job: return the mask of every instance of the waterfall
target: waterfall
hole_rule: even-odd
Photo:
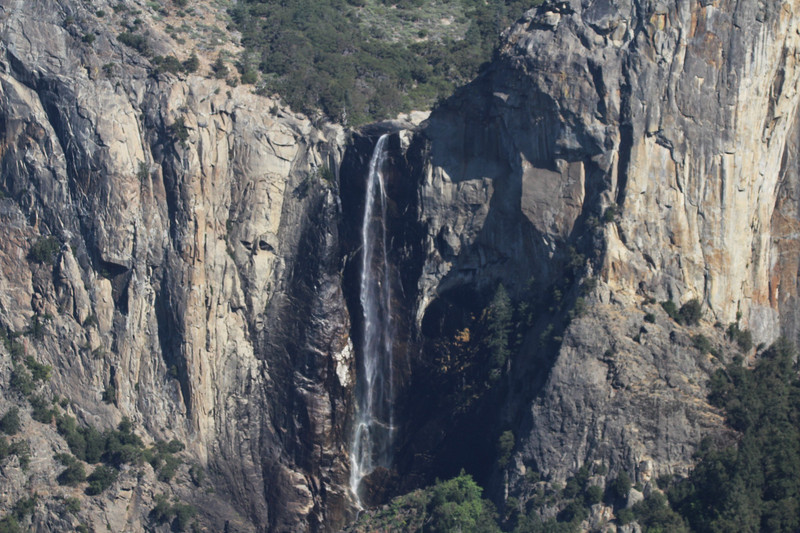
[[[386,214],[387,208],[384,182],[381,170],[386,158],[386,144],[388,135],[384,134],[379,138],[370,160],[361,233],[362,260],[360,276],[360,302],[362,311],[363,335],[361,342],[361,361],[357,370],[355,422],[350,451],[351,468],[350,487],[358,508],[363,508],[359,491],[360,482],[377,467],[390,467],[392,458],[393,422],[393,409],[392,318],[390,276],[387,249]]]

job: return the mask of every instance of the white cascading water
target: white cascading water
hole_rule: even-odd
[[[379,138],[370,161],[361,234],[362,260],[360,279],[360,302],[363,315],[363,337],[361,347],[361,363],[357,373],[355,422],[350,453],[351,466],[350,487],[357,506],[363,508],[359,491],[362,479],[379,467],[389,467],[391,463],[393,432],[393,402],[392,321],[390,275],[387,250],[386,217],[387,208],[382,169],[386,156],[387,134]]]

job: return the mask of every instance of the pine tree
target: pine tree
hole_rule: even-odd
[[[509,338],[513,309],[508,295],[503,285],[499,284],[488,310],[487,318],[488,328],[487,346],[491,353],[493,375],[498,377],[506,363],[510,354],[509,345]]]

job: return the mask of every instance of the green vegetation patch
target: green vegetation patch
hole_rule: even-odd
[[[155,505],[149,515],[150,520],[157,524],[171,523],[171,530],[180,532],[186,531],[190,524],[190,520],[194,517],[197,512],[195,507],[181,502],[169,503],[166,494],[155,495]]]
[[[15,435],[21,428],[21,422],[19,414],[19,408],[15,406],[9,409],[0,420],[0,431],[8,435]]]
[[[21,533],[29,528],[24,528],[19,524],[24,521],[33,514],[38,500],[38,494],[34,494],[33,496],[20,498],[14,505],[9,514],[0,519],[0,533]]]
[[[40,237],[31,247],[28,254],[28,259],[34,263],[53,265],[56,257],[60,249],[60,243],[56,237],[50,236],[46,237]]]
[[[703,442],[697,454],[699,461],[689,478],[678,483],[669,492],[669,498],[676,510],[685,517],[694,532],[726,531],[751,531],[794,532],[800,530],[800,419],[800,390],[795,349],[788,341],[781,339],[764,353],[753,370],[743,367],[741,357],[715,374],[711,382],[711,402],[725,409],[728,424],[742,435],[735,446],[719,447],[709,440]]]
[[[294,109],[309,113],[319,108],[332,119],[354,124],[390,117],[410,109],[428,109],[437,99],[449,96],[456,87],[470,81],[490,57],[501,31],[527,9],[541,2],[513,0],[405,0],[389,2],[381,0],[242,0],[229,10],[233,21],[240,31],[246,51],[238,64],[243,84],[257,81],[256,71],[263,73],[261,91],[280,94]]]
[[[30,449],[28,443],[23,440],[17,440],[10,443],[8,441],[5,437],[0,436],[0,462],[4,461],[7,458],[13,456],[17,457],[21,468],[26,469],[30,461]]]
[[[57,480],[61,485],[76,486],[86,480],[86,473],[83,464],[70,454],[61,453],[56,455],[55,457],[59,462],[67,468],[58,475]]]
[[[118,469],[127,464],[138,465],[148,462],[157,473],[158,479],[163,482],[171,481],[183,461],[174,455],[184,450],[184,444],[175,439],[169,442],[157,441],[151,448],[146,448],[140,438],[132,432],[133,427],[129,419],[124,418],[116,430],[101,432],[91,426],[79,426],[75,419],[66,415],[56,415],[56,426],[58,431],[66,440],[71,452],[77,459],[92,464],[103,463],[107,466]],[[108,478],[103,470],[98,475],[104,474],[94,486],[100,489]],[[62,460],[63,464],[69,468],[71,464]]]
[[[98,465],[87,479],[89,484],[86,490],[87,495],[97,495],[103,492],[111,486],[116,480],[118,476],[117,470],[106,465]]]
[[[128,31],[126,31],[119,34],[117,38],[119,42],[137,51],[144,56],[148,56],[152,55],[152,51],[146,37],[142,34],[138,34]]]
[[[400,531],[407,532],[422,531],[434,533],[441,532],[465,531],[495,533],[501,531],[495,523],[496,513],[493,505],[487,500],[482,499],[482,488],[467,474],[463,472],[457,477],[446,481],[440,481],[430,487],[412,492],[394,499],[384,508],[374,513],[364,514],[351,529],[355,531]]]

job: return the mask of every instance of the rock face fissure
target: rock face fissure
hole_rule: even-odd
[[[363,319],[362,354],[357,376],[355,425],[351,445],[351,468],[350,485],[356,504],[362,507],[359,489],[362,479],[377,467],[388,467],[391,463],[394,431],[393,408],[393,348],[392,301],[387,235],[387,200],[382,171],[387,155],[386,145],[389,134],[384,134],[379,138],[371,158],[368,173],[361,235],[362,259],[359,296]]]

